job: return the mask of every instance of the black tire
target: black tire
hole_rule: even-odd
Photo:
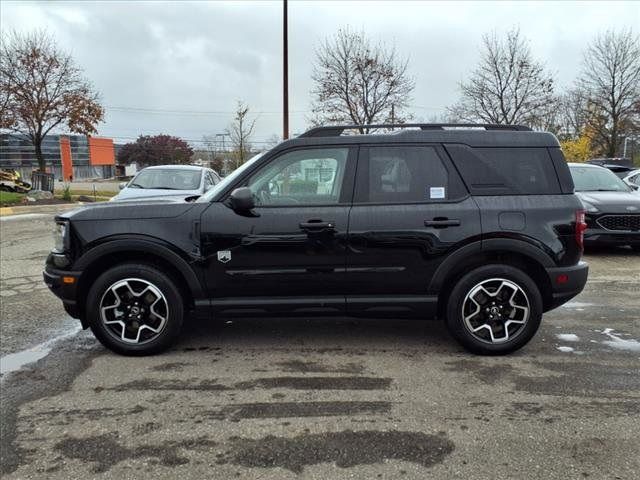
[[[448,329],[454,338],[466,349],[471,352],[482,355],[504,355],[519,349],[529,342],[538,330],[541,321],[543,308],[542,298],[539,290],[534,281],[521,270],[511,266],[498,264],[493,264],[477,268],[466,274],[455,285],[448,299],[446,309],[446,322]],[[499,291],[501,287],[492,287],[492,285],[502,285],[500,281],[491,279],[503,279],[510,282],[505,289],[505,293],[516,291],[509,288],[511,284],[516,285],[524,295],[517,293],[518,297],[513,297],[515,302],[520,301],[523,306],[528,302],[528,317],[523,325],[519,325],[514,322],[508,324],[503,320],[490,320],[495,325],[502,321],[502,327],[501,335],[495,335],[496,338],[507,338],[503,341],[495,343],[490,339],[479,339],[481,335],[493,336],[493,329],[483,328],[475,335],[467,325],[464,318],[477,310],[479,316],[473,318],[483,318],[472,326],[477,326],[485,321],[489,322],[487,317],[491,314],[482,312],[485,307],[490,309],[494,297],[488,297],[482,293],[476,293],[474,300],[486,298],[489,303],[481,306],[467,298],[480,284],[484,283],[489,290],[495,288],[495,293]],[[524,320],[525,312],[521,309],[515,312],[516,320]],[[499,315],[507,320],[509,319],[500,311]],[[504,302],[497,303],[508,309]],[[468,310],[462,309],[472,307]],[[522,318],[516,316],[521,314]]]
[[[172,279],[155,267],[145,264],[125,263],[109,269],[98,277],[90,288],[86,302],[87,319],[90,327],[97,339],[106,347],[119,354],[135,356],[150,355],[164,351],[177,340],[182,326],[184,314],[184,302],[179,290]],[[101,308],[102,300],[113,305],[121,303],[124,307],[108,307],[116,309],[112,313],[121,315],[106,319],[110,321],[124,319],[128,322],[134,321],[126,312],[126,301],[140,300],[143,319],[134,325],[144,325],[146,321],[151,326],[159,330],[157,334],[148,328],[133,328],[122,334],[124,327],[116,324],[107,325],[102,321]],[[132,286],[127,290],[142,293],[146,287],[149,295],[128,299],[123,297],[128,296],[126,286],[116,289],[123,298],[116,297],[110,287],[122,281]],[[139,339],[139,343],[130,343],[122,340],[118,335],[123,335],[131,341]],[[104,315],[112,315],[111,310]],[[159,310],[154,313],[154,307]],[[153,302],[158,299],[158,304]],[[147,288],[150,283],[151,289]]]
[[[632,250],[635,252],[640,252],[640,245],[631,245]]]

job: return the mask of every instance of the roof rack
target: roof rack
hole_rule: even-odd
[[[529,131],[533,131],[530,127],[519,125],[485,124],[463,123],[430,123],[426,124],[420,123],[407,123],[403,124],[376,124],[354,125],[338,125],[312,128],[298,137],[326,137],[341,136],[345,130],[375,129],[386,128],[384,129],[405,128],[419,128],[422,130],[440,130],[453,129],[476,128],[483,128],[487,130]]]

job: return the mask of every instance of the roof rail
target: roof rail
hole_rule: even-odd
[[[345,130],[378,129],[383,128],[388,129],[401,128],[419,128],[422,130],[437,130],[473,128],[483,128],[487,130],[529,131],[533,131],[530,127],[519,125],[485,124],[463,123],[430,123],[426,124],[420,123],[407,123],[403,124],[376,124],[354,125],[338,125],[313,128],[303,133],[298,137],[328,137],[339,136],[343,134]]]

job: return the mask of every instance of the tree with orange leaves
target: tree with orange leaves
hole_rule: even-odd
[[[42,150],[42,143],[47,134],[57,127],[64,125],[70,132],[88,135],[96,132],[96,126],[104,117],[104,110],[99,101],[99,97],[88,80],[83,77],[82,72],[69,55],[58,48],[53,38],[43,31],[24,35],[14,32],[3,35],[0,39],[0,128],[22,133],[28,137],[34,145],[36,157],[41,171],[45,171],[45,160]]]

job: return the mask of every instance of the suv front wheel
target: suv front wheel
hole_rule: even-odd
[[[87,297],[86,311],[90,327],[94,334],[103,345],[118,353],[126,355],[147,355],[161,352],[170,346],[177,338],[182,326],[184,311],[183,301],[179,291],[172,279],[151,265],[127,263],[111,268],[98,277],[92,286]]]
[[[498,355],[510,353],[524,346],[535,334],[540,324],[542,315],[542,299],[538,288],[531,278],[519,269],[506,265],[495,264],[477,268],[463,276],[454,287],[447,303],[446,318],[447,327],[453,336],[468,350],[474,353],[486,355]]]

